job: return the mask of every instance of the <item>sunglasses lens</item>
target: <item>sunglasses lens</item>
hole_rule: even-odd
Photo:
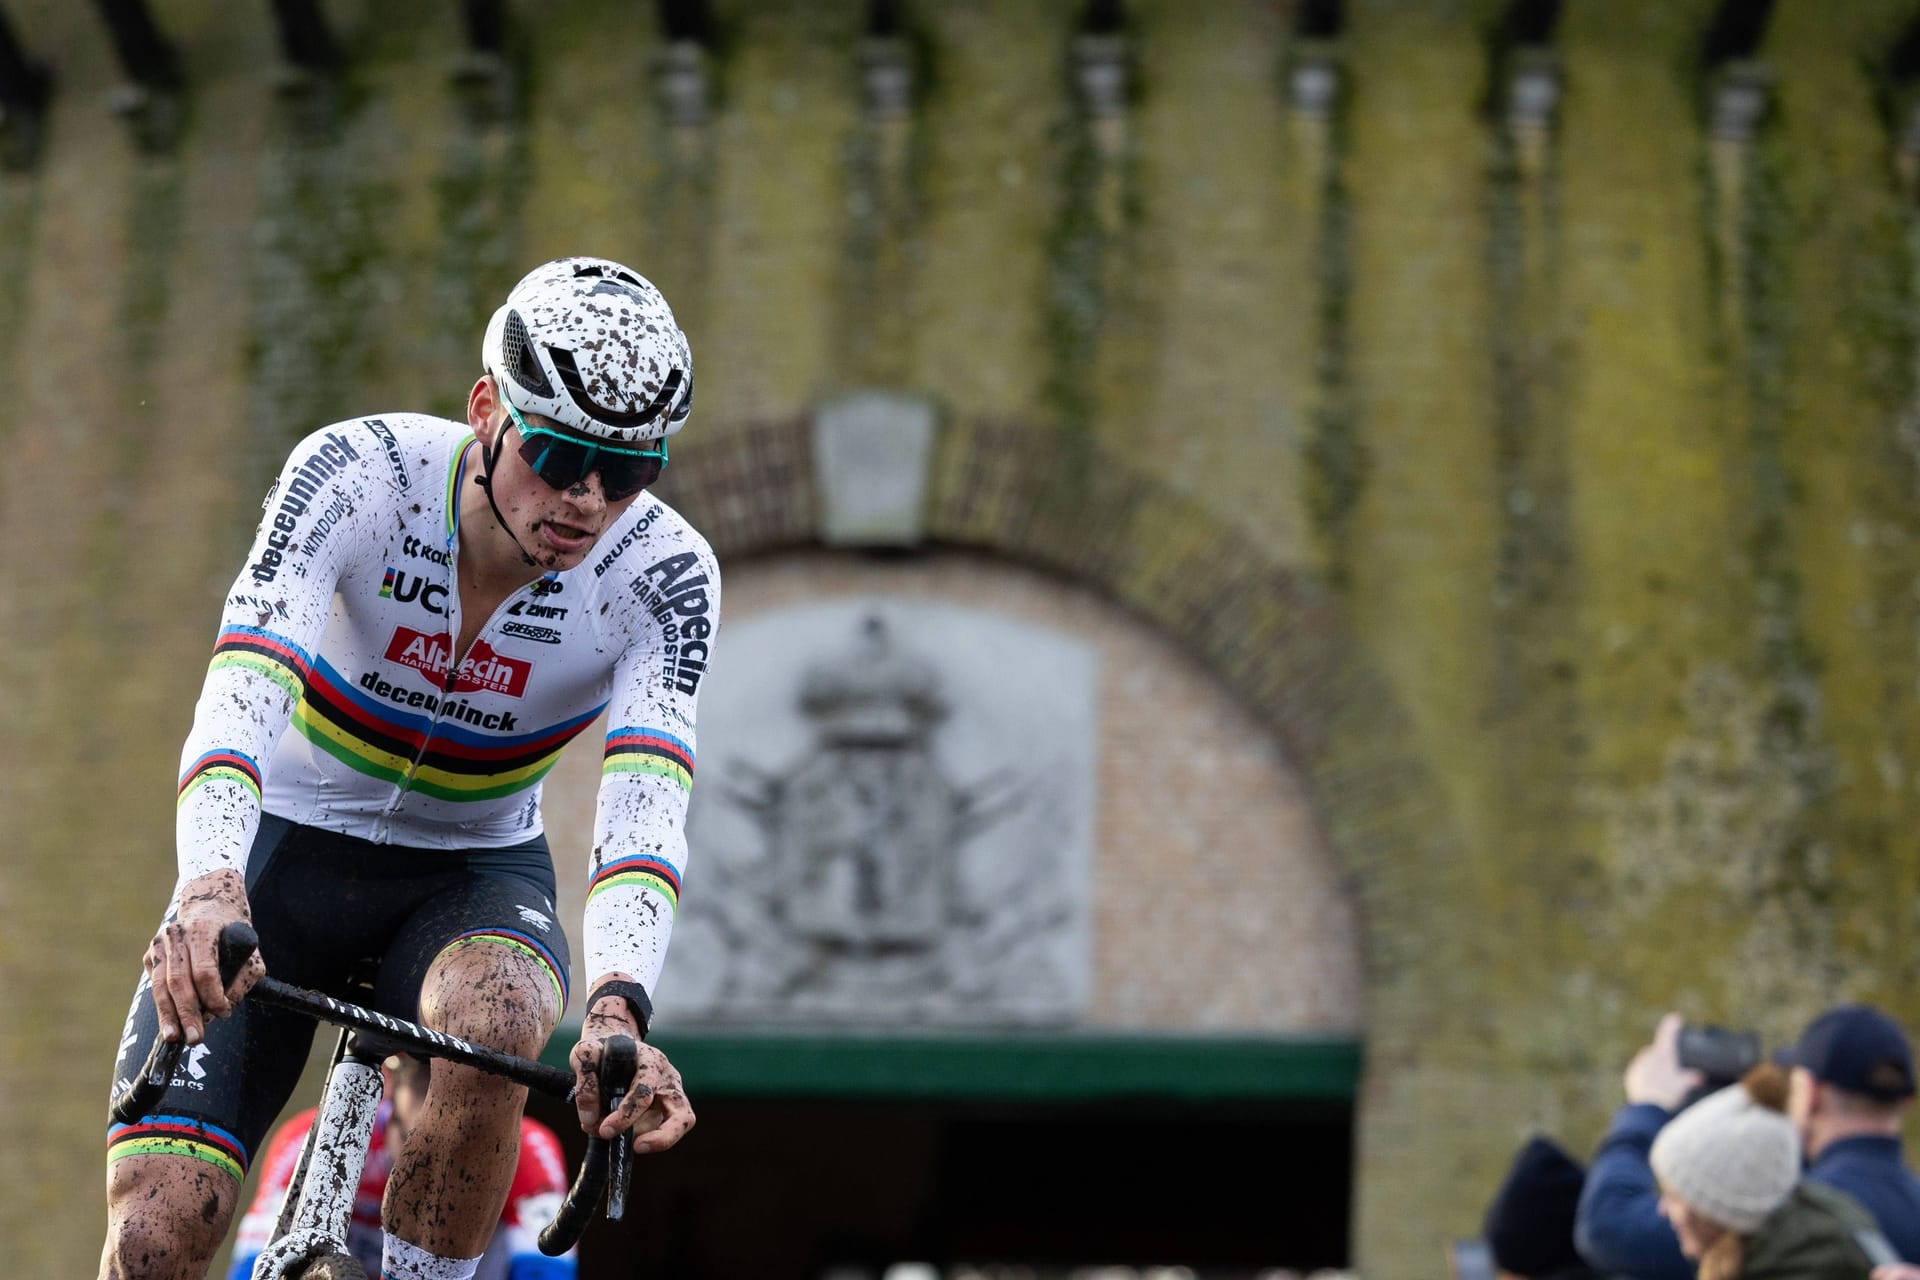
[[[599,466],[604,492],[609,501],[619,501],[638,493],[658,480],[663,465],[661,459],[623,455],[602,455]]]
[[[550,487],[563,490],[578,484],[589,474],[589,465],[600,473],[605,496],[610,501],[619,501],[639,492],[658,480],[663,464],[662,459],[612,453],[556,436],[542,433],[523,437],[518,452],[525,463]]]

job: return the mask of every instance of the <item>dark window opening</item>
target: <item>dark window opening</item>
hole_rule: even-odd
[[[1040,1101],[1015,1102],[722,1096],[697,1102],[699,1125],[675,1152],[638,1161],[625,1222],[594,1221],[581,1245],[581,1280],[644,1275],[809,1280],[850,1268],[880,1276],[892,1263],[1023,1265],[1036,1267],[1183,1265],[1203,1276],[1285,1267],[1300,1272],[1347,1265],[1353,1109],[1346,1101],[1275,1099]],[[536,1098],[531,1112],[554,1128],[576,1162],[585,1143],[567,1107]]]

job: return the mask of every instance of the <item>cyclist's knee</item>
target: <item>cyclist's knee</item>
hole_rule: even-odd
[[[462,946],[441,953],[429,970],[420,998],[422,1021],[448,1034],[524,1056],[537,1056],[551,1034],[560,1014],[558,982],[541,963],[510,947],[481,944]]]
[[[167,1277],[202,1277],[225,1235],[238,1198],[239,1182],[229,1173],[201,1160],[180,1156],[146,1155],[119,1159],[110,1166],[108,1181],[108,1232],[101,1275],[119,1280],[156,1280]]]

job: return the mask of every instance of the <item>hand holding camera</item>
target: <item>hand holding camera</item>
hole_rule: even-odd
[[[1629,1102],[1657,1105],[1670,1112],[1679,1110],[1687,1098],[1706,1081],[1704,1073],[1684,1066],[1680,1060],[1679,1041],[1685,1024],[1678,1013],[1670,1012],[1661,1019],[1652,1041],[1634,1056],[1624,1075],[1624,1091]]]

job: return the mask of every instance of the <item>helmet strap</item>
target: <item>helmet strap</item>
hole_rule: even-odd
[[[507,424],[503,424],[491,447],[483,447],[482,457],[483,465],[482,472],[474,477],[474,481],[484,492],[498,524],[514,544],[528,566],[539,567],[538,562],[528,553],[513,533],[506,518],[498,506],[492,491],[491,474],[504,447],[504,439]]]

